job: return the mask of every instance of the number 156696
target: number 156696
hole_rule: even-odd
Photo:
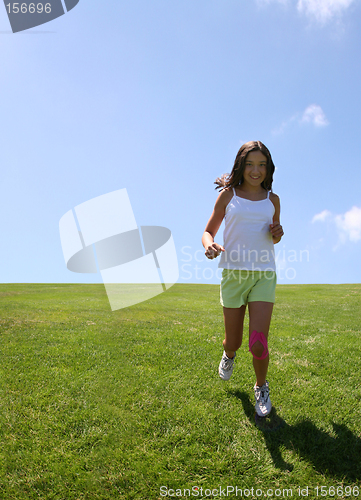
[[[321,496],[326,497],[343,497],[341,498],[353,496],[354,497],[358,497],[360,493],[358,486],[353,487],[349,486],[342,487],[342,486],[337,487],[316,486],[314,489],[317,497]]]
[[[6,6],[8,10],[9,14],[14,13],[14,14],[21,13],[25,14],[26,13],[51,13],[51,4],[49,3],[44,4],[42,3],[31,3],[28,5],[24,3],[10,3],[6,5]]]

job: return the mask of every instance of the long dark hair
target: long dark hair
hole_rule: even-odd
[[[266,191],[272,191],[273,174],[275,170],[275,167],[270,153],[267,147],[261,141],[249,141],[240,148],[237,154],[231,174],[224,174],[215,180],[216,188],[222,190],[228,187],[235,187],[242,184],[246,158],[249,153],[253,151],[259,151],[267,157],[267,164],[266,169],[267,173],[265,178],[261,185]]]

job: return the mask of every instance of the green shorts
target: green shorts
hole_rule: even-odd
[[[238,308],[250,302],[259,301],[270,302],[275,303],[275,291],[277,279],[275,271],[253,271],[241,270],[223,269],[220,290],[220,302],[222,306],[229,308]]]

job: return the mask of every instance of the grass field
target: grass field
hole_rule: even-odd
[[[111,312],[103,285],[35,284],[2,284],[0,290],[1,376],[0,420],[1,430],[0,468],[0,500],[63,499],[122,499],[149,500],[165,498],[224,498],[228,488],[228,498],[290,498],[311,498],[361,498],[361,285],[278,285],[270,335],[270,365],[268,377],[274,410],[268,426],[261,429],[255,425],[253,392],[254,378],[251,356],[245,343],[238,353],[232,378],[227,383],[219,379],[217,369],[222,354],[223,324],[218,285],[176,285],[158,297],[130,308]]]

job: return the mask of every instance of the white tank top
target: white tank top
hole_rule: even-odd
[[[237,196],[233,187],[233,196],[226,208],[225,219],[225,227],[223,235],[225,252],[221,252],[221,257],[218,268],[239,269],[261,271],[276,271],[275,263],[274,245],[269,226],[273,221],[273,216],[275,212],[275,208],[269,197],[269,191],[266,199],[258,201],[253,201]]]

